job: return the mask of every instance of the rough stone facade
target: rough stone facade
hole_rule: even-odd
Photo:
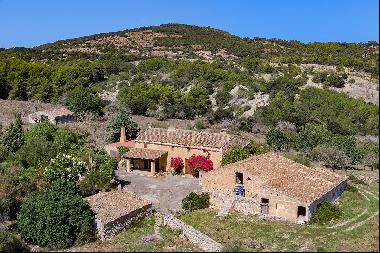
[[[91,208],[95,214],[95,230],[100,240],[107,240],[109,239],[130,225],[132,221],[148,215],[152,210],[152,203],[140,197],[133,193],[123,190],[118,191],[102,192],[87,198]]]
[[[74,113],[69,110],[65,108],[62,108],[58,109],[48,110],[42,111],[38,111],[34,113],[28,115],[28,122],[31,123],[36,123],[40,122],[44,119],[47,119],[50,123],[55,124],[71,122],[75,120],[75,118]]]
[[[212,193],[210,200],[213,206],[220,206],[223,201],[228,201],[231,197],[235,195],[234,189],[239,181],[244,188],[244,195],[236,199],[232,208],[246,214],[261,214],[270,217],[275,217],[293,222],[302,221],[308,221],[310,217],[317,209],[320,203],[325,200],[330,201],[336,200],[344,190],[347,184],[347,178],[325,170],[316,168],[310,168],[296,163],[276,154],[270,153],[241,161],[207,173],[200,173],[200,183],[204,191]]]
[[[224,133],[211,133],[177,129],[164,129],[150,128],[141,134],[135,141],[135,148],[158,150],[166,151],[168,156],[160,158],[160,170],[170,170],[170,162],[172,157],[181,157],[186,166],[186,160],[193,155],[203,155],[209,158],[213,163],[213,168],[219,168],[224,153],[229,151],[233,146],[243,146],[248,145],[249,141],[239,136],[231,135]],[[184,172],[188,173],[185,165]]]

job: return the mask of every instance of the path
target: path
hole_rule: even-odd
[[[363,212],[352,218],[343,222],[334,225],[326,228],[331,229],[341,227],[345,227],[343,226],[348,225],[349,226],[343,229],[346,231],[351,231],[361,226],[374,217],[379,214],[379,210],[371,215],[365,219],[361,221],[357,222],[356,221],[363,216],[368,214],[369,213],[370,214],[367,208]],[[358,191],[368,202],[373,201],[373,199],[377,200],[378,201],[379,200],[378,196],[377,196],[371,192],[357,185],[353,185],[360,191]],[[373,198],[372,200],[370,199]]]

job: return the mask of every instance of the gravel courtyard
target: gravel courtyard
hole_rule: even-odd
[[[181,210],[181,201],[189,192],[200,192],[201,188],[199,184],[199,180],[189,175],[181,176],[174,176],[170,175],[154,177],[149,175],[150,174],[140,171],[136,171],[129,173],[118,170],[116,174],[117,179],[122,181],[124,185],[124,188],[137,194],[152,202],[154,207],[159,211],[165,213],[171,210]]]

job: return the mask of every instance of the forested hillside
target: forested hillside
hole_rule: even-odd
[[[218,124],[225,129],[253,132],[275,127],[282,122],[288,122],[298,129],[308,123],[319,124],[336,134],[349,135],[378,135],[379,99],[378,75],[379,71],[379,46],[377,42],[359,43],[304,43],[277,39],[241,38],[213,28],[174,24],[159,25],[65,40],[32,48],[16,48],[0,50],[0,99],[26,100],[65,104],[87,113],[92,111],[101,117],[104,104],[99,97],[117,103],[124,109],[134,114],[154,117],[162,120],[170,118],[183,119],[207,118],[207,122],[200,122],[199,125]],[[78,101],[87,101],[88,105],[78,105]]]

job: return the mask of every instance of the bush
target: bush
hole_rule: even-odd
[[[197,155],[193,154],[187,161],[187,165],[188,165],[191,172],[195,177],[198,177],[199,173],[200,170],[207,171],[209,171],[213,169],[213,163],[209,158],[202,155]]]
[[[319,145],[309,152],[309,156],[315,161],[322,162],[326,166],[331,167],[333,170],[338,169],[344,169],[348,167],[351,162],[351,159],[347,156],[346,156],[344,152],[340,150],[335,147],[324,145]]]
[[[25,136],[24,137],[24,132],[22,127],[22,123],[21,114],[17,114],[16,117],[15,121],[10,124],[3,132],[0,132],[0,145],[5,147],[8,151],[13,153],[20,149],[24,142]]]
[[[332,220],[340,218],[342,216],[342,212],[338,206],[332,203],[325,201],[323,202],[322,202],[319,208],[312,216],[310,220],[310,224],[316,224],[323,225],[331,221]]]
[[[200,209],[208,208],[210,203],[209,204],[209,200],[210,198],[208,193],[203,193],[199,194],[192,192],[191,191],[182,201],[182,209],[190,211]]]
[[[51,189],[45,192],[32,192],[26,198],[17,217],[17,225],[21,234],[22,238],[31,243],[52,248],[66,248],[71,246],[75,243],[80,243],[89,241],[93,236],[92,231],[93,215],[88,204],[78,193],[79,192],[74,183],[59,180],[55,182]]]
[[[312,149],[313,148],[320,144],[324,144],[329,142],[330,141],[333,134],[326,128],[323,126],[315,124],[307,123],[307,124],[301,127],[298,136],[297,140],[298,144],[298,147],[302,150]]]
[[[29,252],[29,249],[25,243],[17,237],[11,233],[10,232],[0,231],[0,252]]]
[[[128,147],[123,146],[119,146],[118,148],[117,146],[117,149],[120,155],[122,155],[126,153],[130,150]]]
[[[81,196],[85,197],[93,195],[99,192],[100,191],[110,191],[112,188],[111,180],[104,174],[100,173],[98,171],[94,172],[91,172],[86,175],[85,178],[80,181],[79,181],[78,185],[80,192]]]
[[[95,93],[88,88],[83,88],[85,87],[78,86],[68,94],[68,100],[67,104],[69,109],[73,112],[75,112],[80,118],[88,113],[92,113],[95,115],[99,116],[103,116],[103,110],[104,104],[100,97]]]
[[[247,158],[252,155],[258,155],[264,153],[264,150],[262,146],[257,143],[253,140],[245,147],[234,147],[223,155],[221,165],[222,166],[242,160],[246,159]]]
[[[55,181],[60,179],[69,181],[76,182],[82,174],[83,175],[86,171],[86,164],[82,161],[77,158],[70,155],[63,154],[56,157],[56,158],[52,159],[48,167],[46,167],[44,174],[48,182],[51,183]]]
[[[266,141],[268,145],[278,150],[287,149],[288,149],[293,146],[295,141],[295,137],[291,131],[286,130],[282,130],[275,128],[271,128],[267,134],[266,137]]]
[[[171,158],[171,161],[170,166],[173,170],[173,174],[181,174],[184,166],[183,160],[179,157],[175,157]]]
[[[22,203],[24,199],[26,194],[35,189],[35,185],[26,177],[22,177],[22,169],[17,166],[11,164],[5,163],[0,163],[0,216],[2,215],[8,217],[12,219],[16,218],[16,215],[19,210]]]

